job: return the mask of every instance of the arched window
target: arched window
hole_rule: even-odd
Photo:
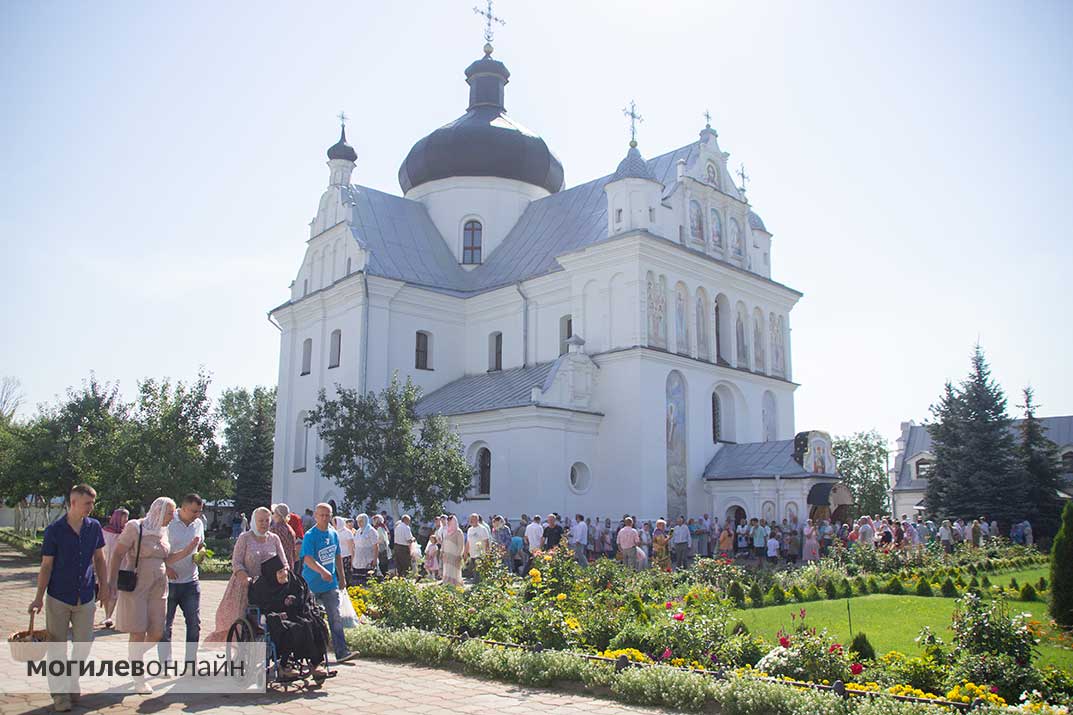
[[[703,244],[705,240],[704,219],[702,209],[698,201],[692,200],[689,205],[690,236],[694,242]]]
[[[489,334],[489,371],[497,371],[502,370],[502,333],[497,331]]]
[[[486,496],[490,495],[491,463],[491,453],[489,449],[483,447],[478,451],[477,458],[477,473],[476,496]]]
[[[415,356],[415,369],[429,370],[432,369],[431,352],[431,337],[429,333],[424,331],[419,331],[416,333]]]
[[[711,398],[711,412],[712,428],[713,444],[722,441],[722,419],[720,397],[713,391]]]
[[[565,315],[560,318],[560,329],[559,333],[560,347],[559,355],[563,355],[567,353],[569,347],[566,341],[573,335],[572,328],[572,315]]]
[[[302,358],[302,365],[300,375],[308,375],[311,371],[312,345],[312,338],[308,338],[303,341]]]
[[[482,236],[483,228],[481,222],[474,220],[465,222],[463,233],[463,264],[480,264],[482,261]]]
[[[347,257],[346,262],[346,274],[348,277],[351,273],[352,267],[352,261],[351,257]]]
[[[293,466],[294,471],[305,471],[306,467],[308,436],[309,428],[306,422],[307,411],[300,411],[297,416],[295,434],[295,442]]]
[[[339,366],[341,354],[341,329],[335,329],[330,336],[330,351],[328,368],[334,368]]]

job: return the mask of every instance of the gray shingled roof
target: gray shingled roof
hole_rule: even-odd
[[[489,372],[460,378],[423,397],[416,405],[417,415],[422,416],[430,414],[457,415],[513,407],[532,405],[531,394],[533,386],[543,387],[556,361],[528,367]]]
[[[924,489],[928,481],[914,478],[909,463],[914,456],[931,450],[931,437],[926,425],[911,425],[896,484],[895,489]],[[1073,415],[1065,416],[1043,417],[1041,421],[1047,438],[1060,447],[1073,445]],[[1021,420],[1014,420],[1010,430],[1019,438]]]
[[[768,232],[760,216],[753,211],[749,211],[748,216],[748,220],[751,228],[760,230],[766,232]]]
[[[461,295],[478,293],[562,269],[556,257],[607,239],[605,186],[612,178],[608,175],[532,202],[506,237],[485,263],[470,271],[465,271],[459,266],[421,203],[362,186],[353,187],[354,237],[369,250],[368,273],[411,283],[448,294]],[[698,143],[693,143],[645,162],[654,178],[666,186],[674,181],[677,159],[691,160],[698,149]]]
[[[792,439],[755,443],[731,444],[723,445],[705,468],[704,477],[708,480],[726,480],[781,476],[785,478],[825,477],[838,478],[833,474],[816,474],[806,470],[793,459],[794,442]]]

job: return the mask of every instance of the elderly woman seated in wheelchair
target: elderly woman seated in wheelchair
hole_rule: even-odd
[[[261,576],[249,586],[250,613],[246,620],[253,618],[258,628],[266,629],[270,640],[269,667],[276,669],[276,679],[285,682],[311,677],[319,684],[330,674],[325,670],[328,634],[322,609],[313,597],[303,578],[292,573],[277,555],[261,563]],[[256,623],[261,620],[257,615],[263,616],[263,623]]]

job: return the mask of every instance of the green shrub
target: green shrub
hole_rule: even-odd
[[[904,586],[898,576],[893,576],[884,587],[883,592],[887,594],[896,595],[901,595],[905,593]]]
[[[659,705],[681,710],[694,711],[701,709],[714,694],[713,681],[710,677],[666,667],[651,667],[647,668],[630,668],[621,672],[611,685],[612,695],[625,702],[646,705]]]
[[[861,595],[868,595],[869,592],[867,580],[862,576],[857,576],[854,580],[854,587],[856,592]]]
[[[861,660],[875,660],[875,651],[867,636],[864,632],[858,632],[853,639],[849,649],[851,652],[856,653]]]
[[[1025,601],[1038,601],[1038,596],[1036,590],[1030,583],[1025,583],[1020,590],[1020,600]]]
[[[769,646],[761,637],[750,635],[746,632],[734,634],[715,643],[711,654],[718,663],[734,668],[749,666],[753,666],[767,653]]]
[[[1014,590],[1020,590],[1020,585],[1016,578],[1011,578],[1009,583],[1009,587]]]
[[[850,582],[847,578],[843,578],[839,584],[839,597],[844,598],[849,598],[853,596],[853,588]]]
[[[745,608],[745,592],[740,583],[736,580],[731,582],[730,583],[727,592],[728,597],[736,607],[741,609]]]
[[[974,575],[970,580],[968,584],[968,588],[975,591],[978,591],[980,587],[980,583]]]
[[[834,581],[829,579],[825,583],[824,587],[825,593],[825,597],[829,600],[835,600],[839,598],[839,594]]]
[[[815,584],[811,584],[806,590],[804,594],[804,601],[816,601],[821,600],[821,595]]]
[[[985,589],[991,589],[992,584],[988,576],[984,575],[981,579],[981,587]]]
[[[959,594],[958,588],[950,577],[947,577],[945,581],[942,583],[941,592],[944,597],[956,598]]]
[[[768,593],[768,596],[772,604],[777,605],[782,605],[786,603],[786,593],[778,583],[772,585]]]
[[[743,621],[739,620],[734,623],[729,632],[729,633],[733,635],[747,635],[750,633],[749,629]]]
[[[1041,576],[1036,585],[1036,589],[1041,592],[1047,590],[1048,584],[1047,579]]]
[[[790,594],[793,600],[798,603],[804,602],[805,598],[803,594],[798,585],[795,584],[791,589]]]
[[[749,596],[752,602],[752,606],[755,608],[760,608],[764,606],[764,594],[758,582],[754,581],[749,590]]]
[[[930,584],[929,583],[926,578],[921,578],[918,583],[915,589],[915,595],[923,597],[932,597],[934,594]]]
[[[868,586],[868,593],[880,593],[880,588],[878,582],[875,577],[869,577],[867,582]]]

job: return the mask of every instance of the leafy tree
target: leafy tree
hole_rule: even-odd
[[[977,345],[974,352],[970,374],[956,389],[948,384],[941,399],[931,410],[937,421],[929,427],[936,459],[936,465],[925,496],[929,511],[939,516],[975,516],[983,514],[1005,523],[1024,516],[1024,490],[1014,477],[1016,470],[1015,447],[1006,410],[1006,398],[1000,386],[993,380],[981,347]]]
[[[1028,387],[1023,390],[1025,419],[1020,423],[1020,441],[1017,447],[1021,473],[1018,481],[1025,492],[1026,502],[1025,517],[1031,522],[1035,534],[1042,536],[1052,536],[1057,531],[1061,505],[1057,495],[1060,484],[1059,456],[1057,446],[1046,437],[1042,424],[1036,414],[1037,407],[1034,403],[1033,389]]]
[[[858,432],[847,437],[839,437],[835,439],[832,446],[839,473],[853,494],[859,512],[865,514],[888,513],[888,481],[885,471],[888,452],[886,441],[876,430],[866,432]]]
[[[473,470],[463,456],[461,440],[443,416],[417,417],[415,408],[421,393],[409,378],[401,385],[396,374],[388,387],[379,393],[360,394],[357,390],[337,386],[337,396],[330,400],[322,389],[316,406],[307,417],[308,424],[316,429],[325,446],[325,454],[317,460],[322,474],[342,486],[347,507],[372,507],[388,501],[397,516],[402,507],[417,510],[424,518],[442,512],[445,502],[460,500],[471,485]]]
[[[1052,543],[1050,564],[1051,570],[1051,590],[1050,613],[1058,624],[1067,628],[1073,628],[1073,502],[1067,502],[1063,512],[1061,526]]]
[[[242,388],[226,390],[220,397],[218,415],[223,424],[223,436],[224,442],[221,452],[234,487],[235,505],[240,512],[248,514],[257,506],[269,506],[271,502],[272,480],[272,467],[276,397],[276,388],[257,387],[252,390]]]
[[[0,425],[9,424],[14,421],[14,417],[23,399],[23,394],[20,381],[16,378],[11,376],[6,376],[0,379]]]
[[[188,492],[197,492],[206,499],[215,500],[231,494],[231,487],[215,436],[217,417],[208,395],[210,377],[202,371],[191,385],[178,381],[149,379],[139,382],[139,394],[132,412],[132,419],[126,436],[125,453],[127,467],[115,487],[121,498],[139,511],[148,507],[157,496],[165,495],[177,498]]]

